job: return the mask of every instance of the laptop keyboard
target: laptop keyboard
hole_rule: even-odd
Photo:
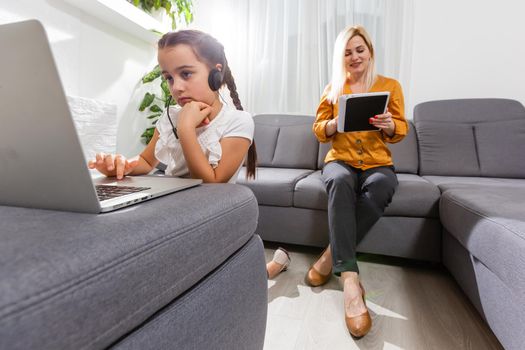
[[[150,189],[150,187],[125,186],[106,185],[95,185],[96,189],[99,200],[101,201],[110,199],[125,195],[126,195]]]

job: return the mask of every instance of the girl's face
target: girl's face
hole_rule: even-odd
[[[353,75],[360,75],[366,72],[370,62],[371,54],[369,49],[364,40],[361,36],[357,35],[348,41],[345,51],[345,65],[347,72]]]
[[[209,88],[208,81],[209,69],[204,63],[198,60],[193,50],[189,45],[183,44],[177,45],[163,48],[158,50],[158,61],[161,68],[162,75],[167,81],[171,94],[180,106],[182,106],[191,101],[197,101],[212,105],[217,95]]]

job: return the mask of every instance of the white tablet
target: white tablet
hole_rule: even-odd
[[[374,125],[370,124],[369,119],[379,114],[384,114],[387,108],[390,92],[374,92],[372,93],[367,93],[343,95],[339,97],[339,115],[337,128],[337,132],[373,131],[380,131]]]

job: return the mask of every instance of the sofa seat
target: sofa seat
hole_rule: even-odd
[[[476,185],[499,186],[506,186],[510,185],[525,188],[525,179],[509,178],[485,177],[457,176],[430,176],[426,175],[428,176],[423,176],[423,178],[439,187],[442,192],[450,188],[453,188],[464,185]]]
[[[200,186],[109,213],[97,215],[0,206],[0,241],[0,263],[2,275],[0,282],[0,349],[58,349],[105,348],[137,327],[215,270],[254,237],[258,212],[257,202],[250,190],[242,186],[222,184]],[[262,275],[263,261],[258,261]],[[264,291],[265,279],[259,287]],[[260,325],[254,324],[254,329],[261,329]]]
[[[470,186],[464,185],[461,187],[451,188],[444,192],[440,203],[441,221],[444,228],[473,256],[483,264],[499,278],[525,305],[525,276],[523,272],[525,268],[525,214],[525,188],[494,186]]]
[[[432,218],[439,218],[438,206],[440,195],[440,191],[436,186],[417,175],[397,173],[399,184],[392,201],[385,211],[385,216],[421,217]],[[327,210],[327,194],[322,179],[320,169],[298,181],[295,190],[293,203],[295,207],[322,210]]]
[[[306,177],[314,171],[307,169],[282,168],[266,167],[257,167],[256,180],[250,179],[246,179],[246,170],[244,166],[238,174],[237,183],[248,186],[252,190],[256,197],[259,205],[263,205],[285,207],[290,207],[293,205],[294,191],[297,183],[302,179]]]

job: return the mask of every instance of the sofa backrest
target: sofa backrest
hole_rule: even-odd
[[[392,157],[397,173],[406,173],[417,174],[418,170],[418,155],[417,138],[413,123],[409,120],[409,132],[403,140],[394,144],[387,144],[392,154]],[[318,169],[322,169],[326,155],[331,147],[331,143],[324,143],[319,146],[318,165]]]
[[[450,100],[431,101],[419,104],[414,108],[414,120],[418,138],[420,163],[420,175],[479,176],[525,178],[525,109],[520,102],[508,99],[458,99]]]
[[[410,120],[408,121],[409,127],[409,132],[401,141],[393,144],[387,143],[392,155],[393,162],[397,173],[403,173],[418,174],[418,144],[417,137],[413,122]]]
[[[316,169],[319,144],[312,131],[312,127],[314,120],[314,116],[275,114],[262,114],[254,116],[255,130],[254,140],[255,140],[258,158],[258,165],[264,167],[274,167],[306,169]]]

